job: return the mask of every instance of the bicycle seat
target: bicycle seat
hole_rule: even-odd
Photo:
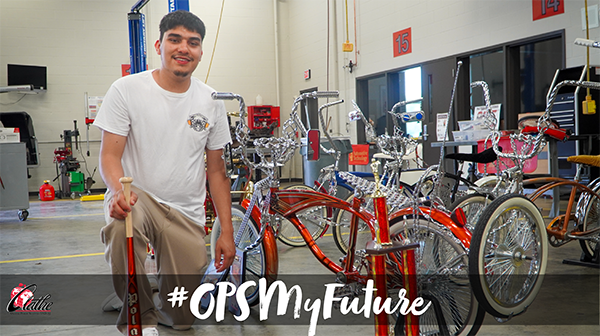
[[[448,159],[453,159],[459,161],[465,161],[479,163],[490,163],[496,160],[497,156],[492,147],[491,147],[481,152],[473,154],[459,153],[454,153],[448,154],[444,157]],[[502,147],[499,147],[499,150],[502,151]]]
[[[596,167],[600,167],[600,155],[579,155],[577,156],[571,156],[567,158],[567,161],[570,162],[584,164]]]
[[[382,153],[377,153],[373,155],[373,158],[378,159],[384,159],[393,160],[394,158],[390,155]]]

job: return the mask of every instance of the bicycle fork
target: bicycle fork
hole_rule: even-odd
[[[390,239],[388,215],[387,211],[386,196],[379,188],[379,177],[377,171],[379,162],[374,160],[371,166],[373,170],[376,184],[376,188],[372,198],[374,203],[375,215],[378,226],[376,240],[368,242],[366,252],[370,261],[372,277],[376,291],[376,295],[382,304],[387,298],[388,294],[386,267],[386,257],[396,260],[395,252],[401,251],[401,261],[394,260],[396,265],[401,265],[405,288],[409,300],[413,303],[417,296],[416,267],[414,250],[419,244],[394,244]],[[380,313],[375,315],[375,334],[378,336],[386,336],[390,334],[389,317],[383,309]],[[417,316],[410,313],[404,316],[405,335],[410,336],[415,336],[419,334],[419,324]]]

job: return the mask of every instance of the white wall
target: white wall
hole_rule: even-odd
[[[374,0],[372,1],[356,1],[357,14],[358,66],[354,73],[355,78],[392,69],[406,67],[424,62],[546,33],[566,29],[566,63],[567,67],[585,64],[585,48],[573,45],[573,41],[578,37],[585,37],[585,32],[581,28],[581,10],[585,4],[583,0],[565,0],[565,13],[536,21],[532,21],[532,0],[508,0],[502,1],[480,0],[423,0],[419,1],[401,0]],[[412,31],[412,53],[393,58],[393,49],[392,33],[410,27]],[[595,49],[590,52],[592,64],[600,64],[600,51]],[[600,39],[599,28],[591,28],[590,39]],[[588,6],[599,4],[598,0],[588,0]],[[589,15],[599,15],[590,11]],[[551,73],[556,69],[548,69]]]
[[[83,154],[74,154],[79,160],[86,159],[90,173],[97,167],[100,133],[94,126],[90,127],[90,157],[85,157],[86,140],[84,93],[103,96],[112,82],[121,76],[121,64],[129,63],[129,47],[127,14],[136,0],[1,0],[0,5],[0,86],[6,85],[6,64],[45,65],[48,70],[48,92],[23,97],[16,93],[0,93],[0,112],[27,111],[32,117],[37,137],[40,143],[40,166],[30,169],[29,190],[36,191],[46,179],[52,179],[56,176],[53,151],[64,144],[59,136],[66,130],[73,129],[73,120],[77,120],[82,137]],[[276,94],[273,10],[273,2],[269,0],[239,0],[225,2],[217,47],[207,83],[217,90],[241,93],[252,105],[257,94],[261,94],[265,104],[277,104]],[[207,27],[203,59],[194,75],[205,82],[215,41],[221,6],[221,1],[190,0],[190,10],[202,18]],[[146,15],[149,69],[161,66],[153,46],[158,37],[158,23],[168,11],[167,0],[152,0],[141,11]],[[105,188],[100,177],[96,172],[94,188]],[[237,111],[237,105],[231,104],[228,109]],[[82,171],[88,175],[82,162]],[[52,184],[58,188],[58,180]]]
[[[565,0],[565,13],[536,21],[532,21],[532,0],[508,0],[502,1],[480,0],[423,0],[419,1],[401,0],[375,0],[373,1],[357,1],[358,35],[360,54],[357,76],[405,66],[491,46],[562,29],[566,29],[566,55],[568,67],[585,63],[585,48],[572,45],[576,37],[585,37],[585,33],[581,28],[581,10],[584,6],[584,0]],[[394,58],[392,47],[392,33],[409,27],[412,27],[412,53]],[[598,51],[592,51],[592,64],[597,64],[600,59]],[[598,28],[590,29],[590,38],[600,38]],[[598,0],[588,0],[588,6],[599,4]]]
[[[532,22],[532,0],[348,0],[349,38],[356,50],[351,53],[342,53],[342,43],[346,41],[345,0],[227,0],[225,4],[220,32],[208,84],[220,91],[231,91],[243,95],[249,105],[254,104],[254,97],[260,93],[266,104],[281,105],[282,119],[287,117],[294,97],[303,89],[317,87],[321,90],[339,90],[346,103],[331,109],[333,133],[355,137],[355,125],[347,125],[346,117],[355,95],[355,81],[357,77],[418,64],[423,62],[562,29],[566,31],[567,67],[585,64],[585,49],[571,44],[576,37],[586,37],[581,28],[580,13],[584,0],[566,0],[564,14]],[[0,86],[6,84],[6,63],[41,65],[48,66],[48,91],[42,94],[26,96],[16,104],[22,95],[11,93],[0,94],[0,111],[27,111],[33,118],[37,137],[40,141],[41,166],[30,170],[29,191],[36,191],[44,180],[54,178],[53,150],[62,144],[59,135],[66,129],[72,129],[75,118],[85,139],[83,94],[103,95],[113,81],[121,75],[121,64],[130,62],[126,15],[135,0],[1,0],[0,5]],[[194,75],[205,81],[215,40],[222,1],[190,0],[190,9],[205,21],[207,28],[203,59]],[[147,17],[149,68],[159,67],[159,59],[154,52],[153,43],[158,37],[158,23],[167,10],[167,0],[152,0],[142,11]],[[412,54],[393,58],[392,33],[409,27],[412,29]],[[90,133],[92,157],[87,158],[90,173],[97,165],[99,132],[92,127]],[[293,164],[283,170],[283,176],[301,177],[301,161],[297,156]],[[590,51],[592,64],[600,64],[600,52],[594,49]],[[592,28],[589,38],[600,39],[599,28]],[[313,78],[304,81],[302,72],[311,68]],[[358,64],[351,74],[345,66],[350,60]],[[95,188],[104,188],[97,173]],[[588,5],[600,4],[599,0],[588,0]],[[232,102],[227,109],[236,110],[236,105]]]

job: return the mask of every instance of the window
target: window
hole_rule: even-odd
[[[422,98],[421,73],[421,67],[416,67],[414,68],[403,71],[404,76],[404,95],[406,101],[414,100]],[[406,128],[405,132],[411,137],[417,137],[421,136],[422,130],[422,119],[414,120],[414,119],[406,123]],[[421,102],[406,104],[406,112],[421,112]]]
[[[554,38],[549,40],[530,43],[519,46],[520,62],[521,93],[520,98],[520,113],[544,111],[546,104],[546,97],[556,70],[563,68],[562,63],[562,42],[560,38]]]
[[[500,129],[517,129],[518,113],[543,111],[545,107],[546,97],[556,70],[564,68],[564,30],[541,35],[479,51],[458,58],[468,65],[468,74],[463,83],[457,98],[460,102],[457,109],[460,117],[464,120],[472,117],[473,111],[467,112],[469,103],[471,108],[484,105],[484,99],[480,89],[472,90],[467,87],[471,82],[482,80],[488,84],[490,91],[491,104],[501,104],[501,118]],[[472,94],[468,98],[460,96],[468,93]]]
[[[366,116],[372,124],[373,123],[376,131],[376,135],[380,135],[386,133],[387,127],[387,90],[386,79],[385,75],[380,77],[368,80],[368,104]]]

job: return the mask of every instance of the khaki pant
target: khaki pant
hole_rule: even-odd
[[[138,200],[131,212],[134,230],[134,240],[135,258],[142,324],[146,326],[155,326],[159,322],[177,329],[189,329],[195,320],[189,309],[189,299],[180,307],[167,301],[167,294],[172,292],[175,287],[185,287],[190,298],[201,281],[203,268],[207,263],[207,253],[204,239],[205,235],[204,228],[177,211],[164,204],[159,203],[146,193],[132,186],[132,190],[138,195]],[[104,205],[107,225],[100,230],[105,247],[105,256],[113,275],[113,286],[118,297],[126,304],[127,282],[127,250],[124,221],[108,217],[108,203],[112,197],[112,193],[107,193]],[[148,242],[154,247],[158,274],[158,286],[160,302],[153,303],[153,291],[147,278],[145,268],[147,253],[146,247]],[[121,309],[117,322],[117,328],[124,334],[127,330],[127,309]]]

